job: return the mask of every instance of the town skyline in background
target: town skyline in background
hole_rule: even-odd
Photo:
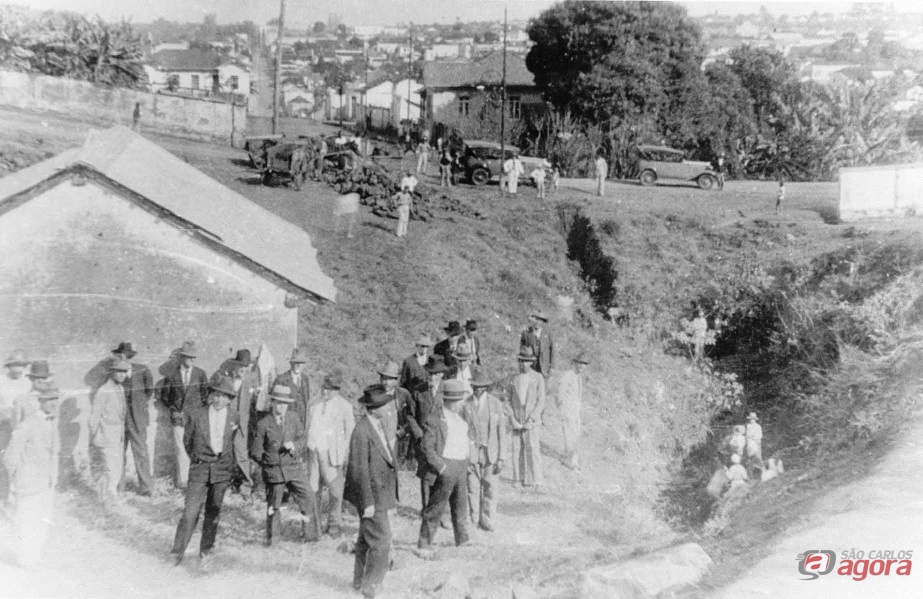
[[[471,0],[462,4],[451,0],[428,0],[424,3],[405,0],[339,0],[322,5],[308,2],[298,3],[289,0],[286,4],[286,21],[293,27],[309,25],[317,21],[327,21],[331,14],[337,14],[345,24],[359,26],[441,23],[502,20],[505,7],[511,21],[528,20],[558,2],[558,0]],[[215,15],[219,24],[251,20],[260,25],[278,16],[279,0],[162,0],[156,3],[124,3],[110,0],[21,0],[11,3],[35,9],[69,11],[118,20],[123,18],[135,23],[151,22],[160,19],[181,22],[197,22],[209,15]],[[799,2],[765,0],[761,1],[684,1],[676,2],[686,7],[690,16],[752,14],[760,12],[763,8],[774,15],[807,15],[813,13],[848,13],[856,3],[843,1]],[[858,4],[883,5],[899,12],[923,12],[923,5],[909,0],[892,2]]]

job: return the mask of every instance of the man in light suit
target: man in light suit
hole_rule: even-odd
[[[496,509],[497,500],[498,478],[503,466],[503,457],[509,445],[507,438],[505,413],[501,402],[487,390],[492,383],[481,371],[474,374],[470,383],[474,393],[465,403],[464,409],[466,420],[473,429],[474,451],[470,458],[467,476],[468,486],[468,501],[471,520],[485,531],[493,531],[492,516]]]
[[[584,382],[582,373],[589,361],[585,353],[582,352],[572,359],[574,369],[566,371],[561,375],[558,389],[557,402],[562,421],[564,437],[564,450],[566,462],[569,467],[579,472],[580,468],[578,450],[578,445],[581,432],[581,412],[583,397]]]
[[[330,497],[330,503],[327,510],[318,510],[328,512],[326,532],[333,537],[339,537],[342,511],[345,468],[348,456],[350,438],[355,425],[352,405],[339,393],[343,380],[342,370],[336,369],[325,377],[320,401],[313,404],[310,409],[309,420],[310,424],[307,439],[307,445],[309,452],[308,479],[312,490],[320,501],[322,485],[327,487]]]
[[[512,434],[513,483],[520,483],[524,486],[540,486],[543,482],[542,459],[540,451],[540,431],[539,420],[545,404],[545,379],[531,367],[535,357],[530,347],[522,347],[518,356],[519,372],[509,381],[508,394],[510,398],[510,419]]]
[[[176,452],[176,462],[175,485],[182,490],[186,488],[189,476],[190,460],[185,448],[185,424],[187,416],[196,412],[204,406],[208,384],[207,376],[204,370],[193,365],[198,355],[194,342],[186,341],[178,352],[178,362],[165,376],[162,401],[170,411],[171,422],[173,429]]]
[[[391,530],[389,511],[397,507],[398,488],[397,463],[394,446],[390,444],[383,418],[392,399],[379,384],[365,389],[359,403],[365,407],[366,415],[359,419],[351,437],[344,492],[344,499],[353,505],[360,515],[359,533],[355,545],[355,558],[353,588],[367,598],[373,598],[382,585],[390,564]]]
[[[238,414],[228,407],[235,392],[232,381],[226,377],[221,377],[209,386],[208,406],[185,414],[184,447],[191,461],[183,513],[178,525],[171,553],[177,566],[181,563],[203,508],[205,512],[200,544],[200,557],[207,558],[214,547],[224,496],[238,468],[247,466],[245,432],[240,429]]]
[[[306,349],[302,348],[295,348],[289,361],[290,369],[277,377],[273,383],[273,387],[278,385],[290,388],[294,401],[292,408],[305,430],[307,430],[308,422],[307,423],[308,407],[311,399],[309,378],[305,370],[308,357]]]
[[[91,396],[91,408],[88,420],[88,430],[90,439],[95,482],[102,506],[110,506],[118,497],[118,487],[123,471],[124,446],[127,410],[126,391],[124,385],[130,370],[130,363],[120,357],[109,364],[109,379]]]
[[[270,394],[271,404],[271,413],[263,417],[258,424],[250,449],[250,457],[262,466],[262,472],[265,483],[267,502],[266,545],[270,546],[280,534],[282,501],[284,493],[288,491],[297,503],[302,516],[304,538],[311,542],[318,541],[320,534],[318,512],[315,498],[305,475],[301,457],[304,453],[306,437],[305,430],[296,414],[288,414],[289,406],[295,403],[289,388],[280,385],[274,387]]]

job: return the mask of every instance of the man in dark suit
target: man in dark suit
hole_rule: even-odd
[[[432,352],[436,355],[441,355],[445,362],[447,368],[451,369],[455,364],[455,351],[463,332],[461,327],[458,321],[450,321],[445,329],[447,337],[435,345]]]
[[[464,400],[469,394],[467,386],[460,380],[447,380],[443,386],[443,409],[432,411],[424,429],[423,452],[428,466],[437,476],[429,501],[423,511],[421,527],[418,542],[418,548],[428,550],[431,546],[447,504],[450,509],[455,542],[458,547],[468,541],[467,522],[469,515],[467,491],[467,475],[469,459],[472,451],[471,429],[463,411]]]
[[[551,332],[543,326],[549,321],[547,317],[543,312],[534,311],[529,317],[530,327],[522,333],[519,346],[531,348],[535,358],[532,368],[545,378],[546,383],[553,367],[554,349],[554,344]]]
[[[310,385],[307,374],[303,371],[308,360],[307,351],[303,348],[295,348],[289,361],[290,365],[290,370],[278,376],[273,383],[273,387],[278,385],[290,388],[294,402],[292,407],[304,429],[307,430],[307,424],[308,405],[310,401]]]
[[[154,390],[154,380],[150,370],[146,365],[130,361],[136,354],[130,342],[122,342],[112,353],[114,357],[122,356],[131,363],[130,375],[124,382],[127,404],[127,413],[125,423],[125,451],[130,444],[138,478],[138,494],[145,496],[151,495],[152,481],[147,441],[147,428],[149,424],[149,409]],[[119,485],[121,491],[125,487],[124,470]]]
[[[413,393],[419,386],[427,384],[429,377],[425,369],[428,357],[429,350],[432,346],[432,342],[429,335],[424,333],[419,336],[417,340],[414,354],[405,359],[402,365],[400,373],[399,386]]]
[[[251,422],[251,414],[255,413],[254,399],[259,387],[258,375],[252,369],[253,362],[250,351],[246,349],[237,350],[235,357],[224,361],[217,371],[212,376],[211,381],[214,382],[220,376],[231,377],[237,394],[232,398],[230,407],[239,414],[241,429],[248,433],[248,445],[250,440]],[[239,490],[245,497],[250,495],[252,490],[242,484],[239,477],[234,484],[235,490]],[[254,463],[250,470],[251,476],[255,476],[257,467]]]
[[[282,499],[286,490],[295,499],[301,511],[304,537],[311,542],[317,541],[321,535],[317,504],[308,482],[301,459],[306,445],[306,432],[295,414],[287,414],[289,406],[295,402],[288,387],[275,386],[270,394],[271,412],[259,421],[250,448],[250,457],[261,466],[266,488],[267,504],[266,545],[271,546],[274,537],[278,538],[280,529]]]
[[[459,344],[466,344],[470,349],[472,353],[472,363],[481,367],[481,347],[480,340],[477,334],[478,324],[476,320],[467,320],[465,324],[465,331],[459,341]]]
[[[232,381],[226,377],[221,377],[209,386],[208,406],[185,415],[184,446],[191,460],[183,514],[178,525],[172,550],[177,566],[182,562],[185,552],[204,506],[205,511],[200,546],[200,556],[206,558],[214,546],[224,495],[237,469],[241,464],[246,465],[245,434],[240,428],[238,414],[228,407],[231,399],[235,393]]]
[[[173,428],[177,463],[175,479],[176,486],[182,489],[186,488],[189,475],[190,459],[186,451],[184,427],[187,417],[204,407],[208,385],[208,381],[205,371],[193,365],[197,356],[195,343],[186,341],[178,352],[178,363],[166,374],[162,400],[170,411],[171,423]]]
[[[412,399],[409,391],[399,386],[400,371],[396,362],[391,361],[378,370],[380,385],[388,395],[392,397],[395,403],[392,409],[387,413],[385,430],[394,435],[390,442],[396,446],[398,462],[401,467],[406,467],[408,461],[414,460],[405,418],[407,405]]]
[[[446,369],[442,356],[435,355],[430,357],[425,368],[429,377],[429,381],[427,385],[416,389],[405,409],[405,420],[417,461],[417,475],[420,480],[422,509],[426,507],[429,500],[431,490],[436,478],[436,473],[431,471],[423,453],[422,443],[425,424],[430,417],[431,412],[442,409],[442,381]]]
[[[353,587],[367,598],[373,598],[382,584],[390,563],[391,529],[389,511],[397,507],[398,493],[397,465],[394,446],[390,444],[383,419],[393,398],[377,385],[365,390],[359,403],[365,407],[366,413],[357,423],[351,436],[349,457],[345,478],[344,499],[355,507],[360,516],[359,532],[355,546],[355,558]]]

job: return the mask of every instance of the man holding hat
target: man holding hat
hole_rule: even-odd
[[[463,332],[459,322],[457,321],[450,321],[445,329],[447,337],[435,345],[433,349],[433,353],[442,356],[448,369],[454,368],[454,358],[455,350],[459,342]]]
[[[477,371],[470,382],[475,393],[465,402],[464,410],[466,419],[473,431],[474,444],[467,475],[468,499],[471,521],[486,531],[493,531],[492,516],[496,508],[498,478],[502,469],[504,456],[509,444],[506,435],[505,412],[500,400],[487,391],[492,382],[481,372]]]
[[[464,343],[470,348],[472,355],[472,363],[478,366],[481,366],[481,347],[480,340],[477,335],[478,325],[477,320],[466,320],[465,327],[464,326],[465,331],[458,343]]]
[[[405,359],[402,365],[400,373],[399,386],[413,393],[419,386],[428,384],[429,377],[425,369],[427,363],[429,350],[433,346],[429,334],[421,333],[417,339],[414,354]]]
[[[178,524],[173,546],[171,553],[174,557],[177,565],[181,563],[203,508],[205,512],[200,544],[200,557],[206,558],[214,546],[224,497],[237,468],[246,465],[245,432],[240,429],[238,414],[228,407],[235,393],[233,382],[227,377],[220,377],[207,386],[209,393],[206,406],[185,414],[184,447],[191,461],[183,514]]]
[[[510,380],[508,391],[510,399],[512,439],[513,483],[520,483],[524,486],[538,486],[543,484],[542,458],[540,451],[540,434],[541,428],[538,424],[545,404],[545,379],[531,367],[535,357],[530,347],[523,346],[518,356],[519,372]]]
[[[306,540],[313,542],[318,540],[320,535],[318,512],[314,494],[305,475],[301,457],[305,448],[305,430],[298,415],[286,413],[295,401],[288,386],[275,385],[270,393],[271,413],[263,417],[258,424],[250,449],[250,457],[262,466],[262,472],[265,483],[267,501],[266,546],[272,545],[274,537],[279,537],[281,517],[280,512],[284,493],[288,491],[298,505],[302,515],[303,531]]]
[[[127,409],[125,385],[131,367],[129,362],[120,357],[109,364],[109,379],[91,395],[91,408],[88,421],[88,428],[92,453],[92,462],[95,472],[95,482],[101,503],[105,506],[111,505],[118,498],[118,487],[123,471],[123,464]]]
[[[307,444],[309,452],[308,477],[311,488],[320,500],[322,484],[328,489],[330,497],[328,508],[319,510],[328,512],[326,532],[334,537],[340,536],[345,468],[348,456],[350,439],[355,425],[352,405],[339,393],[343,382],[343,373],[338,367],[325,377],[321,394],[321,401],[311,405],[309,419],[310,424],[307,439]]]
[[[387,406],[394,400],[379,384],[365,389],[359,403],[365,407],[366,414],[358,420],[351,437],[344,492],[344,499],[353,505],[360,515],[360,525],[354,552],[355,558],[353,588],[367,598],[373,598],[381,586],[390,564],[390,549],[392,536],[389,511],[397,507],[398,493],[397,464],[394,447],[385,431],[383,419]]]
[[[185,424],[187,416],[196,412],[204,406],[209,383],[205,371],[194,365],[197,355],[195,342],[185,341],[178,352],[177,362],[166,374],[162,397],[163,402],[169,410],[174,436],[176,460],[175,485],[181,489],[186,489],[191,461],[185,449]]]
[[[423,511],[418,548],[427,549],[431,547],[447,503],[450,509],[455,542],[458,547],[469,540],[466,523],[469,515],[468,505],[467,474],[472,441],[470,427],[463,411],[464,401],[469,394],[467,386],[460,380],[447,380],[443,386],[443,409],[432,411],[424,429],[423,448],[426,464],[437,477],[428,503]]]
[[[564,437],[564,452],[567,465],[576,471],[580,471],[578,447],[582,424],[581,414],[584,384],[583,371],[589,362],[587,355],[582,351],[572,359],[573,369],[566,371],[561,375],[557,399],[558,409],[562,420]]]
[[[427,465],[422,448],[422,443],[425,425],[433,411],[442,409],[442,393],[443,377],[446,369],[442,356],[433,354],[429,359],[425,367],[429,380],[428,384],[418,387],[412,396],[405,409],[405,419],[417,461],[417,475],[420,479],[421,490],[422,510],[427,505],[436,476]]]
[[[58,410],[58,392],[53,386],[37,394],[38,409],[26,415],[25,419],[12,433],[11,440],[3,455],[3,464],[13,483],[16,509],[14,518],[15,532],[20,544],[17,555],[20,566],[29,567],[38,565],[52,519],[54,494],[59,468],[59,453],[60,445],[56,415]]]
[[[29,363],[23,350],[19,349],[13,351],[4,364],[5,374],[0,375],[0,455],[9,444],[16,421],[15,417],[18,398],[27,395],[32,388],[32,383],[24,374]],[[6,471],[0,463],[0,503],[6,500],[9,493],[9,479]]]
[[[290,369],[277,377],[272,386],[281,386],[288,387],[294,400],[292,408],[304,430],[307,430],[307,422],[308,406],[310,402],[310,383],[305,368],[308,358],[307,349],[298,347],[294,349],[289,361]]]
[[[124,465],[124,453],[130,445],[138,478],[138,494],[149,497],[152,489],[151,467],[147,444],[147,429],[150,419],[150,402],[154,393],[154,382],[152,373],[146,365],[130,361],[137,355],[130,342],[123,342],[111,352],[113,361],[124,360],[130,363],[129,373],[123,384],[127,400],[127,411],[125,421],[125,439],[122,451],[122,461]],[[124,466],[119,483],[119,489],[123,490],[125,485]]]

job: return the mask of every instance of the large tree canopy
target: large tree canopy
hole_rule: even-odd
[[[690,100],[691,92],[701,85],[701,64],[704,51],[698,27],[687,19],[685,8],[671,3],[651,2],[593,2],[568,0],[547,10],[529,24],[528,32],[534,44],[527,58],[527,65],[549,102],[560,110],[570,109],[576,116],[613,128],[624,122],[661,129],[669,125],[664,119],[667,112],[675,112],[677,105]]]

